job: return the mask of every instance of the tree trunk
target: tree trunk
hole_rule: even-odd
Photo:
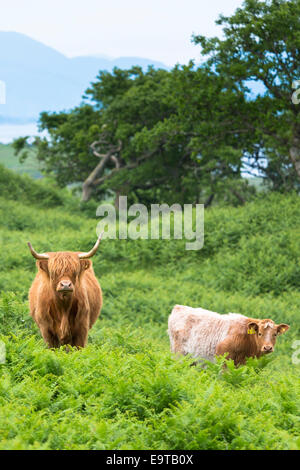
[[[145,154],[137,160],[130,163],[124,166],[121,165],[121,161],[115,154],[115,152],[119,152],[121,148],[121,143],[120,141],[118,147],[114,146],[109,150],[107,154],[101,154],[95,151],[94,144],[98,142],[94,142],[91,146],[95,155],[102,159],[84,182],[82,188],[82,201],[87,202],[90,198],[94,189],[108,179],[114,174],[120,171],[125,170],[136,168],[146,160],[150,158],[156,151],[152,151]],[[115,168],[111,170],[109,174],[100,177],[104,170],[110,160],[115,164]],[[118,194],[114,205],[118,208],[119,202],[119,196]],[[119,195],[122,189],[122,187],[119,191]]]
[[[119,200],[121,193],[120,189],[119,191],[118,189],[116,192],[115,200],[114,204],[116,211],[119,211]]]
[[[215,195],[213,192],[207,199],[204,203],[204,208],[206,208],[210,206],[215,196]]]
[[[90,184],[86,184],[86,182],[83,183],[82,192],[82,199],[81,197],[82,202],[86,202],[89,201],[92,195],[92,188]]]
[[[104,170],[108,162],[111,157],[111,153],[109,151],[102,159],[92,172],[90,174],[86,180],[84,181],[82,189],[82,200],[83,202],[87,202],[90,198],[92,194],[93,190],[93,186],[95,181],[98,177]]]
[[[290,149],[290,157],[293,164],[295,168],[297,174],[300,179],[300,140],[298,139],[294,139],[293,144],[293,145]]]
[[[245,204],[246,202],[246,200],[244,198],[237,190],[230,188],[230,190],[235,197],[242,203],[240,204]]]

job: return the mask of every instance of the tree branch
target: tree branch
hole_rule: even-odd
[[[113,176],[120,171],[126,170],[133,169],[137,167],[144,161],[148,159],[155,154],[156,150],[152,150],[154,151],[149,152],[134,162],[129,164],[128,165],[113,169],[109,174],[97,179],[93,181],[93,186],[97,186],[108,180]]]
[[[107,143],[104,137],[98,140],[93,142],[90,146],[92,150],[94,155],[102,159],[101,160],[90,174],[83,184],[82,191],[82,201],[86,202],[90,199],[94,186],[96,186],[95,182],[97,178],[104,170],[110,160],[114,162],[116,169],[120,169],[121,165],[119,158],[114,154],[120,152],[122,147],[122,143],[119,139],[118,145],[111,145],[107,153],[103,154],[99,153],[96,149],[96,146]]]

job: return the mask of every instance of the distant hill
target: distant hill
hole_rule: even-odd
[[[30,150],[28,157],[24,163],[20,163],[19,157],[14,155],[14,150],[11,145],[4,145],[0,143],[0,164],[9,169],[14,171],[19,174],[27,174],[31,176],[36,179],[43,178],[39,168],[39,163],[37,159],[34,151]]]
[[[150,65],[159,68],[167,68],[163,63],[144,58],[134,57],[126,57],[111,59],[104,56],[94,57],[84,57],[68,58],[59,52],[23,34],[12,32],[0,32],[0,80],[6,82],[6,105],[0,105],[0,123],[19,123],[35,121],[41,111],[58,111],[70,108],[80,103],[83,94],[90,82],[94,80],[101,69],[110,71],[116,66],[123,69],[138,65],[145,69]],[[101,43],[98,48],[101,50]]]

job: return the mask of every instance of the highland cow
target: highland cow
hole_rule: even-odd
[[[50,349],[66,345],[81,347],[86,347],[88,332],[100,315],[102,304],[102,293],[101,288],[95,276],[90,258],[96,253],[101,240],[102,233],[91,251],[87,253],[75,252],[51,252],[40,254],[35,251],[29,242],[28,245],[32,255],[36,259],[38,271],[29,292],[30,313],[40,330],[43,338]]]

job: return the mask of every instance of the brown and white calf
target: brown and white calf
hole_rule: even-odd
[[[231,313],[222,315],[200,308],[194,308],[186,306],[176,305],[173,309],[168,321],[168,332],[170,340],[172,352],[185,355],[189,354],[198,360],[203,359],[214,361],[215,355],[221,355],[228,353],[227,359],[233,359],[235,365],[244,364],[247,357],[260,357],[261,355],[273,352],[277,336],[283,333],[289,329],[289,325],[285,324],[276,325],[271,319],[254,319],[235,313]]]

